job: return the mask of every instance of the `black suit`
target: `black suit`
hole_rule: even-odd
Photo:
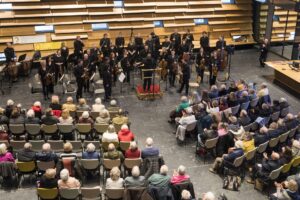
[[[84,73],[84,69],[83,66],[77,65],[74,69],[74,76],[76,77],[77,87],[77,92],[76,97],[77,99],[82,98],[82,92],[84,81],[82,77]]]
[[[216,43],[216,48],[219,49],[226,48],[226,41],[224,40],[218,40]]]
[[[100,49],[102,52],[104,57],[109,57],[110,51],[110,39],[108,38],[102,38],[100,41]]]
[[[13,48],[11,47],[7,47],[4,49],[4,53],[6,58],[6,63],[8,64],[14,60],[15,56],[15,52]]]
[[[268,51],[268,50],[267,46],[263,46],[263,44],[260,48],[260,58],[259,59],[261,67],[264,67],[265,66],[264,62],[266,62]]]
[[[207,35],[206,37],[202,36],[200,39],[200,44],[202,48],[203,48],[205,52],[209,52],[209,38]]]
[[[182,81],[181,86],[179,90],[179,93],[181,93],[185,85],[185,94],[187,97],[188,93],[189,87],[190,71],[190,68],[188,64],[186,63],[182,63]]]
[[[82,41],[76,40],[74,42],[74,54],[78,60],[78,58],[82,58],[83,54],[83,50],[84,44]]]
[[[142,73],[144,73],[144,74],[143,87],[144,91],[150,91],[151,84],[152,80],[153,71],[146,71]],[[144,68],[142,69],[148,70],[155,69],[156,65],[154,59],[150,58],[146,58],[143,62],[144,64]]]
[[[103,84],[105,92],[105,98],[106,100],[110,98],[111,96],[112,80],[112,75],[109,69],[109,66],[105,66],[106,69],[103,74]]]
[[[177,52],[179,47],[181,43],[181,35],[178,33],[172,33],[170,37],[170,42],[171,40],[174,44],[175,51]]]

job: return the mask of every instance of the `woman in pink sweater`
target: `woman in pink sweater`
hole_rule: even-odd
[[[7,149],[6,144],[2,143],[1,145],[0,143],[0,162],[14,162],[15,160],[13,156],[10,152],[7,152]]]
[[[178,170],[174,170],[173,177],[172,175],[171,182],[172,184],[176,184],[181,183],[187,181],[189,181],[190,180],[190,176],[186,174],[186,168],[182,165],[181,164],[178,168]]]

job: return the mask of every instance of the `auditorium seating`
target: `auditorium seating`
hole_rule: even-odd
[[[114,2],[110,0],[94,3],[96,2],[90,0],[74,1],[58,1],[20,0],[16,1],[6,0],[1,3],[12,3],[11,9],[0,11],[0,24],[2,28],[0,31],[0,52],[4,50],[5,44],[3,43],[13,41],[13,36],[34,36],[22,44],[15,44],[14,47],[18,55],[24,53],[31,55],[34,50],[38,50],[34,47],[35,34],[45,36],[45,42],[60,42],[65,41],[68,47],[73,48],[73,41],[78,34],[84,39],[86,47],[90,47],[94,44],[99,44],[99,40],[103,35],[103,33],[108,32],[113,42],[119,31],[122,31],[127,45],[130,35],[130,29],[134,28],[134,34],[140,33],[146,39],[148,34],[153,31],[163,39],[163,36],[172,34],[174,28],[178,28],[179,32],[183,33],[189,28],[194,35],[195,39],[194,43],[195,47],[199,47],[199,39],[202,31],[209,31],[211,39],[211,46],[215,46],[215,42],[220,35],[224,35],[228,44],[249,44],[254,43],[252,36],[252,2],[247,0],[236,0],[236,4],[222,4],[221,1],[211,0],[199,1],[193,0],[185,1],[171,0],[173,1],[153,0],[142,1],[136,0],[124,0],[124,8],[118,8],[114,7]],[[40,33],[35,32],[35,25],[54,25],[54,32]],[[108,23],[109,30],[105,30],[93,31],[91,25],[95,23]],[[208,19],[208,24],[200,25],[195,25],[193,20],[199,18]],[[165,27],[154,27],[153,21],[162,20]],[[232,36],[246,36],[246,41],[234,41]],[[51,47],[46,50],[42,50],[43,55],[49,54],[57,48]]]

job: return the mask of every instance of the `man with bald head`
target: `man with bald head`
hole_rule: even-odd
[[[17,157],[18,161],[23,162],[28,162],[36,160],[35,159],[35,154],[37,153],[32,150],[32,145],[29,143],[25,143],[24,146],[24,148],[20,150],[17,154]]]
[[[41,161],[47,162],[52,161],[54,161],[56,164],[58,161],[58,156],[52,151],[51,146],[49,143],[44,143],[42,147],[42,151],[37,153],[36,156],[36,160]]]
[[[286,117],[285,124],[287,129],[290,130],[298,126],[299,125],[296,119],[292,113],[288,113]]]

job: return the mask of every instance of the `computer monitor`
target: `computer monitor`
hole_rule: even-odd
[[[4,53],[0,53],[0,62],[5,62],[6,61],[6,57]]]

